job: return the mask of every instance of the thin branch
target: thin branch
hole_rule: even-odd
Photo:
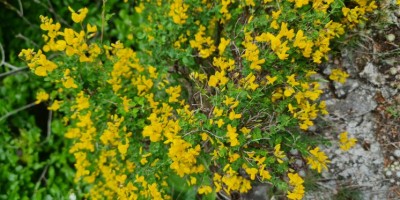
[[[0,2],[4,4],[7,8],[17,13],[17,15],[21,17],[23,20],[24,21],[31,26],[33,26],[33,25],[23,14],[22,6],[21,2],[18,2],[20,7],[20,9],[18,9],[4,0],[1,0]]]
[[[17,67],[8,63],[9,62],[6,62],[2,63],[3,65],[13,70],[17,70],[21,68],[19,67]]]
[[[215,135],[215,134],[207,130],[204,129],[200,130],[208,133],[217,138],[222,139],[223,139],[223,137]]]
[[[10,71],[0,74],[0,78],[10,75],[21,72],[26,69],[28,69],[28,67],[21,67],[15,70]]]
[[[105,25],[105,5],[107,1],[108,0],[103,0],[102,13],[102,20],[101,35],[101,45],[103,42],[104,27]]]
[[[4,49],[1,43],[0,44],[0,49],[1,59],[0,66],[5,65],[7,67],[12,68],[10,69],[15,70],[19,68],[5,62],[5,54]]]
[[[15,114],[19,112],[29,108],[36,105],[36,103],[34,102],[29,104],[28,104],[12,111],[8,113],[0,118],[0,121],[2,121]]]
[[[36,183],[34,191],[34,195],[36,193],[40,185],[40,181],[41,183],[42,179],[45,179],[45,176],[47,172],[49,165],[48,163],[42,172],[41,176],[40,177]]]
[[[50,1],[48,1],[48,5],[47,5],[39,0],[33,0],[33,1],[41,6],[46,9],[55,16],[56,20],[67,26],[70,26],[67,21],[64,20],[64,18],[60,17],[54,9]]]
[[[25,69],[27,69],[27,67],[17,67],[8,63],[9,62],[5,62],[5,56],[4,49],[1,43],[0,44],[0,54],[1,56],[0,67],[4,65],[5,66],[13,70],[11,71],[0,74],[0,78],[6,76],[10,75],[11,74],[19,72]]]
[[[25,41],[31,43],[29,44],[33,44],[36,48],[40,48],[38,44],[34,42],[30,39],[26,37],[20,33],[19,33],[14,37],[19,38],[25,40]]]
[[[3,47],[1,43],[0,44],[0,49],[1,59],[0,66],[4,65],[2,64],[5,63],[5,55]]]
[[[21,0],[18,0],[19,8],[19,13],[22,17],[24,15],[23,8]]]

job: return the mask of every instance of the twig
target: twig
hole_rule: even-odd
[[[6,62],[5,62],[1,64],[13,70],[17,70],[21,67],[17,67]]]
[[[183,135],[182,137],[184,137],[193,133],[201,131],[197,129],[192,131],[191,131]]]
[[[21,0],[18,0],[19,8],[19,13],[22,17],[24,15],[23,8]]]
[[[48,163],[42,172],[41,176],[40,177],[36,183],[34,191],[34,195],[36,193],[40,185],[40,181],[41,183],[42,179],[45,179],[45,175],[47,172],[49,165]]]
[[[223,137],[215,135],[215,134],[207,130],[202,129],[201,131],[207,132],[208,133],[217,138],[222,139],[223,139]]]
[[[219,192],[216,194],[220,195],[221,198],[225,200],[230,200],[232,199],[224,194],[222,193],[224,192]]]
[[[18,73],[26,69],[28,69],[28,67],[20,67],[22,68],[18,68],[18,69],[7,72],[0,74],[0,78],[10,75],[16,73]]]
[[[101,45],[103,42],[104,27],[105,25],[105,5],[107,1],[108,0],[103,0],[102,13],[102,21],[101,36]]]
[[[38,44],[34,42],[30,39],[26,37],[20,33],[19,33],[14,37],[19,38],[25,40],[25,41],[31,43],[29,44],[33,44],[35,47],[39,48],[39,45]]]
[[[29,108],[37,104],[34,102],[29,104],[28,104],[24,106],[14,110],[8,113],[0,118],[0,121],[2,121],[15,114],[21,111]]]
[[[33,24],[24,16],[22,4],[20,0],[18,0],[19,5],[20,9],[18,9],[4,0],[1,0],[0,2],[4,4],[7,8],[17,13],[17,15],[21,17],[23,20],[24,21],[31,26],[33,26]]]
[[[67,26],[70,26],[66,20],[57,14],[57,12],[55,12],[54,8],[49,0],[47,1],[48,3],[48,5],[47,5],[39,0],[34,0],[34,2],[40,5],[44,8],[46,9],[54,15],[57,21],[59,21],[63,24]]]
[[[1,59],[0,66],[4,65],[2,64],[5,63],[5,55],[3,47],[1,43],[0,44],[0,49]]]
[[[0,44],[0,54],[1,56],[0,67],[4,65],[5,66],[13,70],[11,71],[0,74],[0,78],[11,74],[16,73],[23,70],[27,68],[28,67],[17,67],[8,63],[9,62],[5,62],[5,56],[4,49],[1,43]]]

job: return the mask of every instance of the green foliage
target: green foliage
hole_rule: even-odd
[[[353,188],[345,186],[340,188],[339,188],[338,192],[334,197],[334,199],[341,200],[359,200],[363,199],[361,193],[361,191],[357,188]]]

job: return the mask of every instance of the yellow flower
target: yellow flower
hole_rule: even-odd
[[[349,74],[339,69],[333,69],[329,77],[331,80],[339,82],[343,84],[346,80],[348,76],[349,78]]]
[[[309,4],[309,0],[295,0],[295,7],[298,8],[303,6]]]
[[[62,83],[65,88],[77,88],[78,86],[74,83],[74,79],[70,77],[69,77],[65,79]]]
[[[239,141],[237,139],[238,134],[236,132],[237,128],[236,130],[236,127],[233,127],[229,124],[228,123],[227,130],[227,135],[229,138],[229,142],[230,142],[232,147],[235,146],[239,145]]]
[[[185,23],[188,16],[186,13],[189,7],[186,3],[185,5],[182,0],[177,0],[173,3],[171,4],[169,13],[167,14],[171,17],[172,17],[174,23],[181,25]]]
[[[357,139],[353,138],[348,139],[348,132],[343,132],[341,133],[340,133],[339,137],[340,143],[340,147],[343,151],[347,151],[355,145],[357,141]]]
[[[236,160],[240,158],[240,155],[237,153],[235,153],[229,156],[229,162],[232,163],[236,161]]]
[[[258,172],[258,169],[254,168],[246,168],[245,170],[248,175],[249,175],[251,180],[254,180]]]
[[[283,160],[282,159],[286,157],[283,151],[280,150],[281,146],[281,144],[277,144],[274,148],[275,152],[274,150],[274,155],[277,159],[278,163],[283,163]]]
[[[301,185],[305,182],[304,181],[297,173],[288,173],[289,180],[289,184],[293,186]]]
[[[271,175],[270,174],[267,170],[263,169],[262,169],[260,170],[259,171],[260,175],[263,181],[264,180],[270,180],[271,179]]]
[[[272,77],[268,75],[266,77],[267,81],[267,85],[271,85],[270,84],[272,85],[277,79],[277,77],[276,76]]]
[[[222,116],[223,112],[223,109],[218,109],[218,107],[215,107],[213,111],[213,115],[214,113],[215,117],[219,117]]]
[[[324,152],[320,151],[319,147],[317,147],[312,150],[310,150],[310,152],[311,156],[307,157],[307,162],[311,167],[312,169],[316,169],[320,174],[322,170],[323,169],[327,170],[327,163],[329,163],[330,162]]]
[[[223,86],[227,83],[229,79],[226,77],[225,76],[225,71],[219,72],[218,71],[214,74],[216,75],[211,75],[209,80],[208,85],[212,87],[217,87],[217,85]]]
[[[285,87],[284,94],[284,96],[289,97],[294,93],[295,93],[295,90],[291,87]]]
[[[72,14],[72,19],[75,23],[79,23],[83,21],[85,18],[88,12],[88,9],[86,7],[79,10],[78,9],[78,13],[77,13],[70,7],[68,7],[68,8]]]
[[[146,158],[146,157],[145,157],[141,159],[140,162],[143,166],[144,165],[149,162],[148,161]]]
[[[230,39],[221,38],[221,41],[218,47],[219,53],[219,55],[222,55],[224,52],[227,46],[230,42]]]
[[[218,127],[219,128],[223,126],[224,122],[224,120],[223,119],[219,119],[216,123]]]
[[[125,144],[121,144],[123,143],[121,141],[118,145],[118,150],[121,155],[122,159],[124,160],[127,153],[127,151],[129,147],[129,143],[128,138],[125,138]]]
[[[297,200],[301,200],[303,197],[305,192],[304,187],[303,185],[304,181],[297,173],[289,173],[288,175],[289,179],[289,183],[292,187],[293,185],[293,190],[288,192],[287,197],[290,199]]]
[[[181,90],[181,86],[172,87],[172,86],[165,90],[166,92],[166,93],[170,95],[168,102],[171,103],[178,102],[178,98],[180,97]]]
[[[92,33],[97,32],[97,27],[98,26],[94,25],[93,26],[88,23],[87,26],[87,31],[88,33]]]
[[[212,188],[210,186],[206,186],[202,185],[203,186],[200,186],[198,190],[198,194],[208,194],[212,192]]]
[[[295,74],[293,74],[291,75],[286,77],[287,79],[287,83],[291,86],[293,87],[298,85],[301,83],[298,83],[295,79]]]
[[[76,105],[75,105],[71,108],[75,109],[76,107],[78,111],[80,111],[84,109],[89,108],[90,104],[89,101],[89,97],[85,97],[84,92],[82,91],[77,95],[76,101]]]
[[[144,4],[142,3],[140,3],[138,7],[137,5],[135,8],[135,11],[140,14],[141,13],[142,13],[145,8]]]
[[[239,119],[243,116],[240,114],[236,114],[233,109],[229,114],[229,119],[232,120],[237,119]]]
[[[243,127],[239,130],[245,135],[246,135],[250,133],[251,131],[252,130],[245,127]]]
[[[44,101],[47,101],[49,98],[49,93],[48,95],[45,91],[41,91],[37,93],[36,98],[35,104],[38,104]]]
[[[60,107],[60,103],[61,105],[62,101],[55,100],[51,106],[47,108],[50,110],[55,111],[59,109]]]

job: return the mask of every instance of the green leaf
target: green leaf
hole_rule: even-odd
[[[108,13],[107,15],[106,13],[105,20],[108,21],[116,14],[114,13]]]

